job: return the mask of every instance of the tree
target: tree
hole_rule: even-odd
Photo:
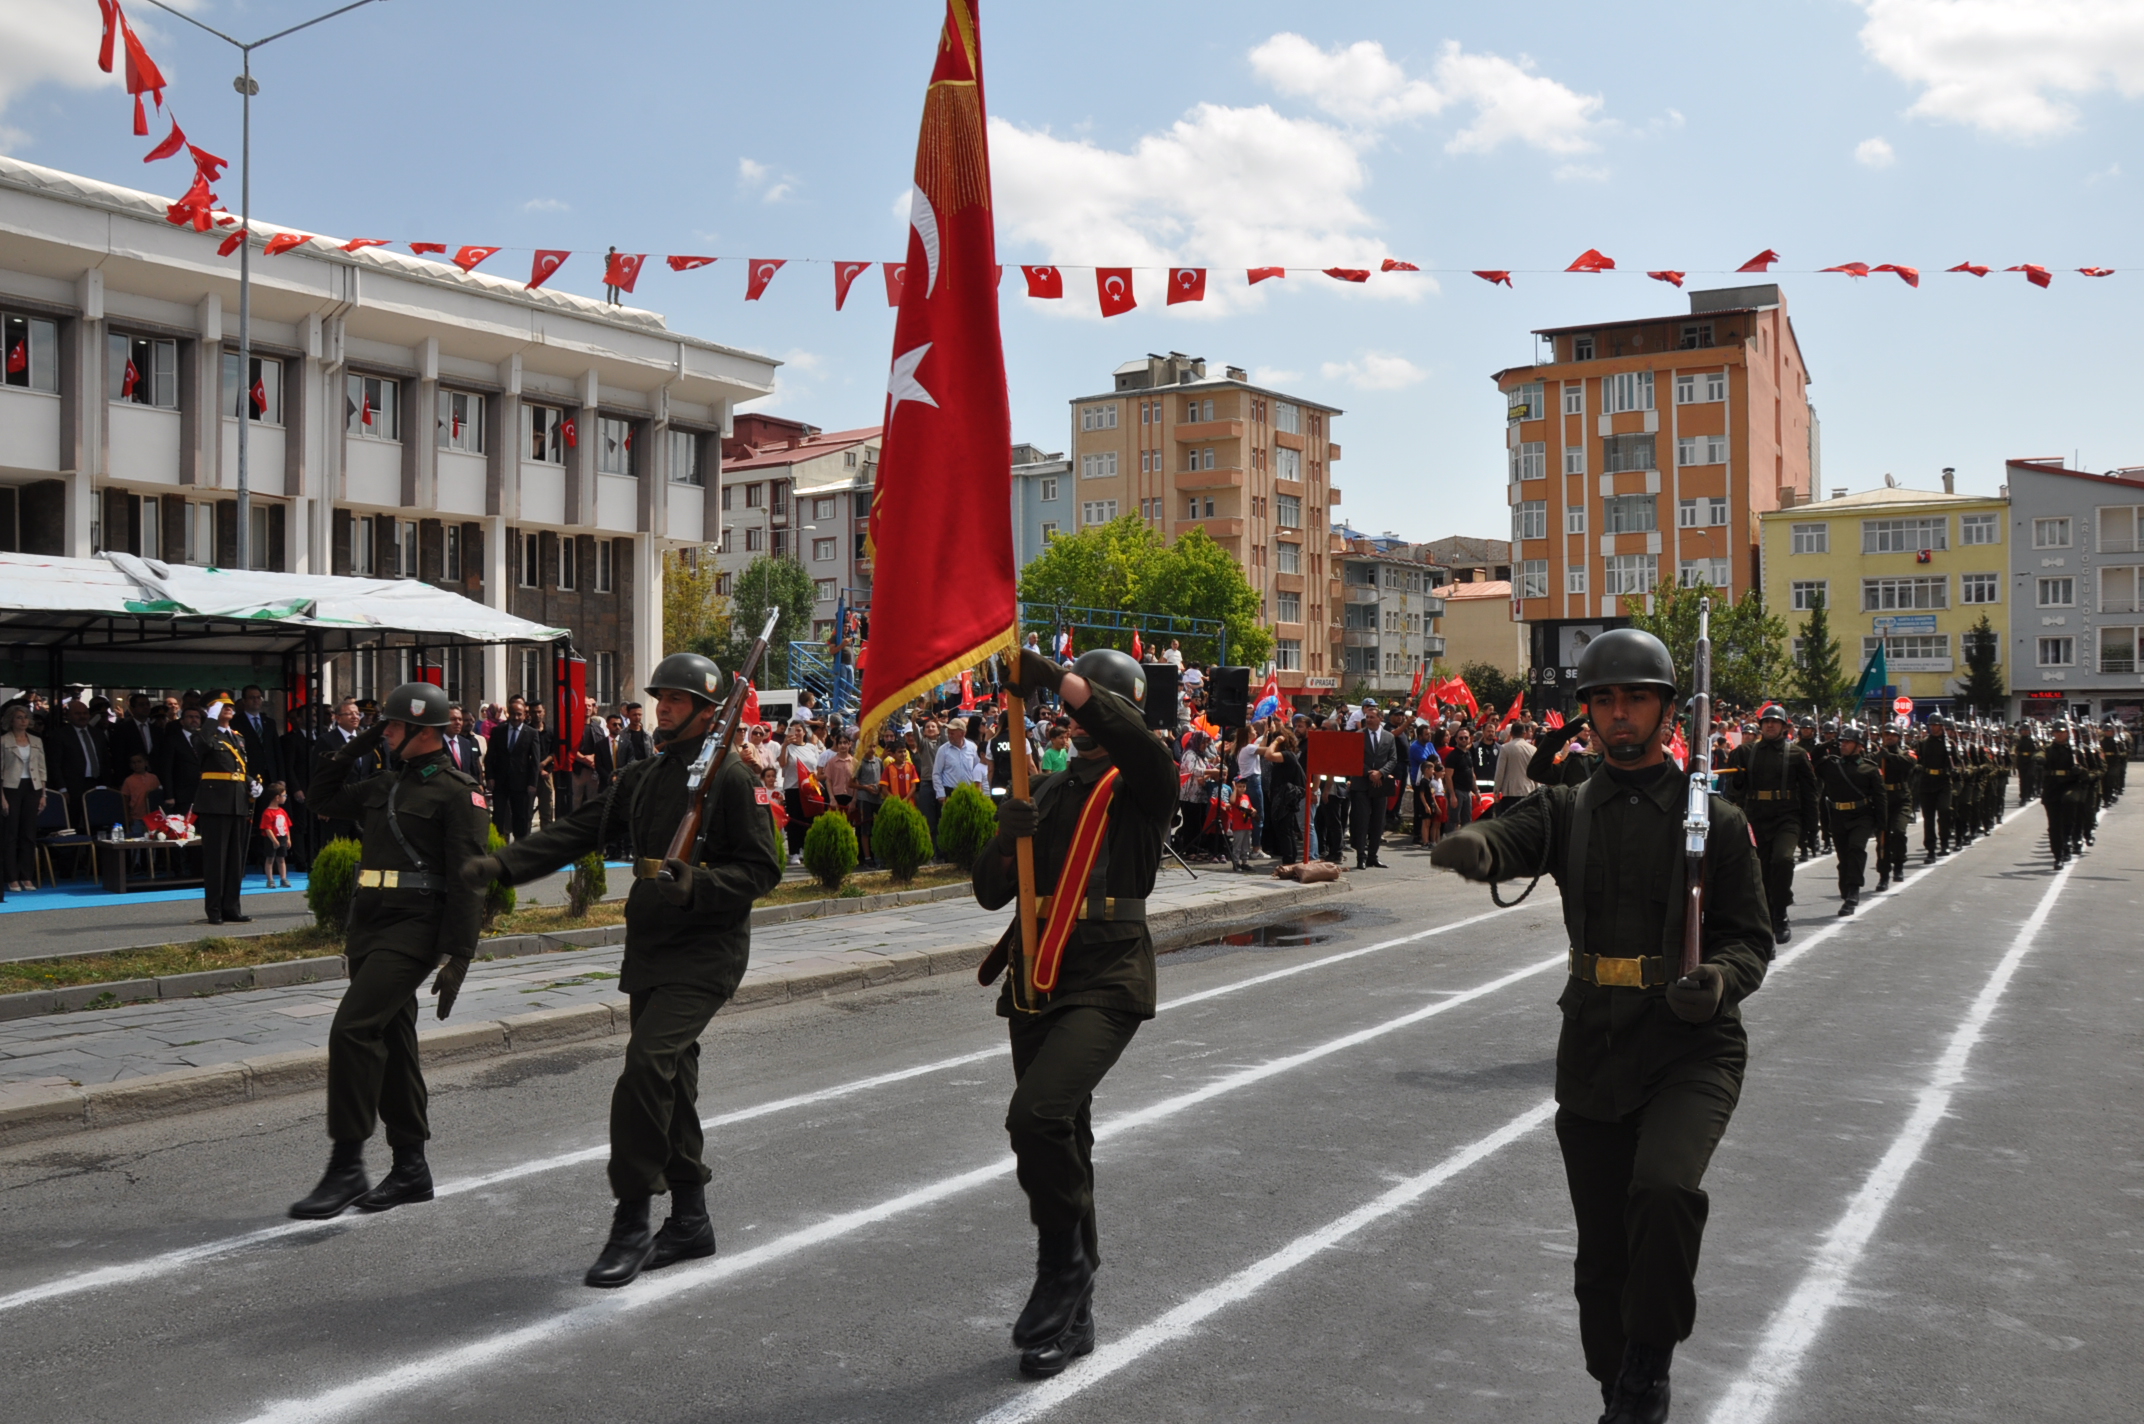
[[[1021,573],[1018,595],[1025,603],[1103,609],[1126,615],[1130,625],[1169,615],[1221,622],[1226,631],[1229,659],[1240,666],[1263,663],[1272,653],[1273,635],[1263,623],[1259,597],[1231,555],[1201,529],[1190,530],[1170,543],[1136,515],[1055,538]],[[1078,640],[1089,646],[1115,646],[1128,650],[1131,635],[1129,629],[1088,631]],[[1186,638],[1186,654],[1195,660],[1219,657],[1218,645],[1198,646],[1202,640]]]
[[[717,657],[727,645],[730,629],[729,602],[718,593],[719,567],[712,548],[701,546],[688,563],[682,551],[669,551],[663,555],[663,625],[665,654],[686,651]]]
[[[2003,677],[1998,666],[1999,639],[1985,614],[1964,634],[1963,645],[1968,673],[1957,685],[1957,694],[1975,712],[2000,717],[2007,707],[2007,693]]]
[[[770,640],[765,669],[757,680],[761,686],[789,686],[788,643],[808,635],[816,592],[812,579],[801,563],[792,558],[761,555],[736,577],[730,611],[730,624],[717,661],[727,670],[739,669],[764,623],[768,609],[778,607],[783,610]]]
[[[1820,714],[1843,710],[1853,699],[1856,683],[1844,668],[1841,645],[1830,633],[1825,596],[1820,592],[1814,592],[1809,607],[1809,615],[1801,628],[1802,654],[1794,679],[1800,695],[1814,704]]]
[[[1149,565],[1139,587],[1137,601],[1141,613],[1174,613],[1222,622],[1226,632],[1229,658],[1234,665],[1260,666],[1272,655],[1274,636],[1264,623],[1259,594],[1252,588],[1232,556],[1199,527],[1183,533]]]
[[[1771,694],[1785,658],[1786,624],[1768,611],[1760,592],[1752,590],[1731,604],[1723,602],[1720,592],[1701,582],[1690,586],[1657,589],[1651,614],[1634,601],[1625,603],[1632,625],[1661,638],[1685,678],[1693,675],[1700,599],[1714,599],[1710,628],[1712,644],[1713,694],[1716,702],[1749,707]]]

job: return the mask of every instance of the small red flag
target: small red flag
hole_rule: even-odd
[[[131,397],[139,382],[139,372],[131,358],[127,362],[124,369],[121,390],[122,397]]]
[[[228,160],[213,154],[189,142],[186,146],[200,176],[212,183],[219,180],[228,166]]]
[[[1472,274],[1494,285],[1499,284],[1508,287],[1513,286],[1510,270],[1475,270]]]
[[[741,724],[747,726],[754,725],[763,720],[755,683],[747,678],[747,689],[740,715]]]
[[[186,145],[185,136],[174,118],[169,135],[146,155],[143,160],[146,163],[167,159],[176,155],[180,148]]]
[[[197,172],[196,178],[182,197],[167,208],[167,220],[175,225],[190,226],[197,232],[207,232],[213,223],[213,210],[221,201],[209,189],[209,179]]]
[[[369,397],[369,389],[363,393],[361,408],[361,424],[370,427],[373,423],[373,410]]]
[[[882,263],[882,268],[888,305],[897,309],[901,303],[906,271],[906,263]]]
[[[1667,755],[1673,759],[1679,768],[1687,768],[1689,761],[1689,749],[1682,730],[1678,725],[1667,748]]]
[[[1523,689],[1520,693],[1516,694],[1510,706],[1498,724],[1499,731],[1517,720],[1523,710],[1524,694]]]
[[[1920,275],[1919,269],[1902,265],[1885,263],[1869,269],[1873,272],[1887,272],[1896,274],[1909,286],[1918,288]]]
[[[2046,267],[2035,264],[2022,264],[2004,269],[2005,271],[2022,272],[2033,285],[2044,288],[2049,287],[2051,280],[2051,273]]]
[[[1669,283],[1679,289],[1683,286],[1685,271],[1668,269],[1666,270],[1649,270],[1646,274],[1649,278]]]
[[[1172,268],[1169,272],[1169,292],[1166,304],[1203,301],[1205,295],[1207,268]]]
[[[531,275],[527,285],[530,290],[540,288],[564,263],[571,254],[569,250],[537,250],[533,259]]]
[[[268,403],[263,378],[256,378],[250,393],[252,401],[257,415],[264,415]]]
[[[1735,270],[1739,272],[1754,272],[1761,273],[1768,272],[1770,266],[1781,258],[1775,250],[1767,249],[1750,259]]]
[[[9,351],[6,362],[6,372],[10,374],[20,373],[27,369],[28,360],[26,346],[26,338],[20,338]]]
[[[1021,270],[1026,280],[1028,294],[1031,298],[1046,299],[1061,299],[1063,295],[1063,280],[1061,270],[1053,266],[1023,266]]]
[[[1131,649],[1131,655],[1136,660],[1143,659],[1143,647],[1139,631],[1135,629],[1132,634]]]
[[[312,240],[311,234],[285,232],[277,234],[268,240],[264,248],[264,256],[274,256],[279,255]]]
[[[673,255],[666,257],[666,262],[670,269],[676,272],[692,270],[715,263],[718,259],[712,256]]]
[[[1261,267],[1248,269],[1248,284],[1254,285],[1265,280],[1284,278],[1286,274],[1286,267]]]
[[[470,271],[501,249],[495,246],[461,246],[451,258],[454,265],[466,272]]]
[[[1870,274],[1871,269],[1868,264],[1857,262],[1851,262],[1818,270],[1823,273],[1843,273],[1855,278],[1864,278]]]
[[[1379,270],[1385,272],[1405,271],[1412,272],[1421,270],[1416,264],[1401,261],[1388,257],[1382,262]]]
[[[1952,273],[1963,272],[1979,277],[1984,277],[1993,269],[1989,266],[1964,262],[1945,270]]]
[[[1365,283],[1371,274],[1368,269],[1351,269],[1334,267],[1323,269],[1324,274],[1337,280],[1353,283]]]
[[[160,110],[162,105],[162,91],[166,86],[166,80],[115,4],[113,8],[123,42],[125,57],[125,84],[127,92],[134,96],[134,134],[147,137],[148,129],[146,114],[141,95],[149,93]]]
[[[577,426],[574,417],[569,415],[564,418],[561,427],[561,432],[567,448],[577,448]]]
[[[358,238],[342,244],[340,249],[346,253],[351,253],[366,248],[389,245],[391,240],[381,239]]]
[[[626,254],[611,252],[607,257],[603,285],[629,293],[633,291],[646,254]]]
[[[959,674],[960,710],[964,712],[975,710],[976,704],[974,691],[972,670],[964,670]]]
[[[412,242],[407,245],[414,254],[444,254],[447,250],[445,244],[434,242]]]
[[[746,300],[758,301],[780,267],[785,265],[786,259],[752,259],[750,263]]]
[[[1133,272],[1131,268],[1096,268],[1096,281],[1102,315],[1106,318],[1134,309],[1137,305],[1133,283]]]
[[[242,243],[246,241],[249,236],[248,230],[241,228],[232,231],[218,247],[217,252],[219,256],[227,256],[236,251]]]
[[[1551,709],[1545,715],[1544,720],[1546,725],[1552,729],[1561,729],[1564,725],[1564,719],[1560,710]]]
[[[1595,273],[1615,269],[1615,261],[1597,250],[1589,248],[1575,259],[1565,270],[1569,272],[1580,272]]]
[[[462,422],[461,410],[457,407],[452,412],[450,425],[451,429],[451,438],[458,440],[461,436]]]
[[[116,0],[98,0],[103,25],[98,61],[100,70],[108,74],[113,72],[114,52],[119,16],[119,10]]]
[[[871,267],[871,262],[835,262],[833,266],[836,303],[836,311],[842,310],[850,288],[856,278]]]
[[[2115,269],[2110,269],[2099,267],[2086,267],[2077,269],[2080,274],[2095,278],[2113,275]]]
[[[1422,694],[1425,668],[1423,664],[1418,662],[1413,675],[1409,696],[1410,701],[1417,701]]]

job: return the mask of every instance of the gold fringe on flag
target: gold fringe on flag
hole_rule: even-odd
[[[974,204],[990,207],[990,188],[986,142],[978,89],[972,81],[943,80],[931,85],[927,94],[917,152],[915,182],[943,218]]]

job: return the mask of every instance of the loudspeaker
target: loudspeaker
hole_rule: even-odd
[[[1207,676],[1209,718],[1216,726],[1226,729],[1248,724],[1250,708],[1250,669],[1246,667],[1218,667],[1210,670]]]
[[[1151,729],[1174,731],[1177,724],[1180,670],[1174,663],[1142,663],[1142,671],[1146,679],[1146,693],[1144,705],[1145,725]]]

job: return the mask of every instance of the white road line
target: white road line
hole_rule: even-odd
[[[383,1218],[364,1214],[348,1214],[332,1222],[287,1222],[121,1264],[89,1269],[0,1296],[0,1313],[80,1293],[141,1282],[174,1273],[199,1262],[309,1232],[352,1229]],[[969,1053],[834,1085],[826,1088],[703,1118],[703,1128],[714,1129],[838,1099],[888,1085],[1002,1057],[1006,1051],[1001,1043]],[[1162,1013],[1462,929],[1511,913],[1511,906],[1186,995],[1158,1005]],[[605,1159],[610,1149],[602,1144],[511,1165],[480,1176],[444,1182],[435,1189],[439,1198],[488,1189],[520,1178]]]
[[[2074,864],[2059,870],[2040,901],[2019,931],[1948,1043],[1906,1123],[1825,1238],[1803,1280],[1769,1323],[1753,1360],[1710,1413],[1711,1424],[1764,1424],[1794,1381],[1807,1354],[1845,1294],[1855,1270],[1885,1216],[1949,1108],[1972,1053],[2020,965],[2033,946],[2071,872]]]

